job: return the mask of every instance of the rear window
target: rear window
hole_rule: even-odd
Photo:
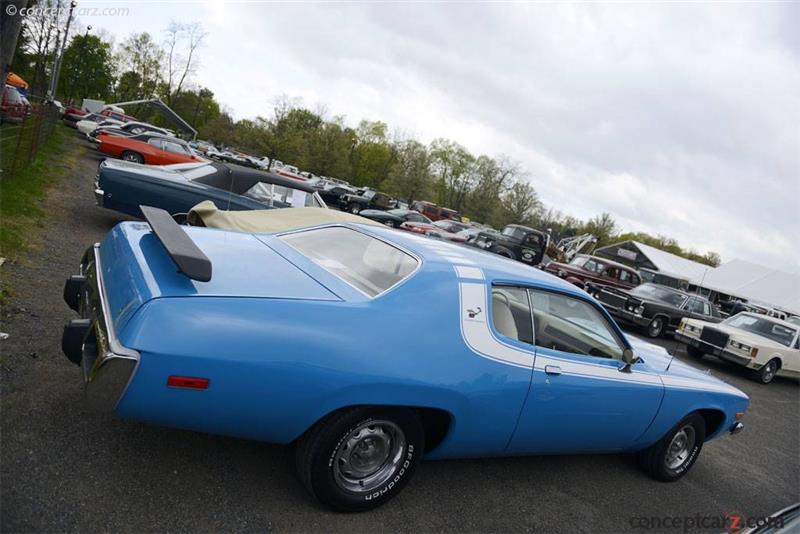
[[[374,297],[388,290],[412,274],[419,264],[418,260],[409,254],[379,239],[345,227],[325,227],[284,235],[281,239],[317,264],[370,297]]]

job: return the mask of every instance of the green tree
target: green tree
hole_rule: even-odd
[[[388,127],[384,122],[362,120],[356,131],[356,141],[351,149],[350,160],[352,171],[351,177],[355,185],[379,188],[388,177],[396,156],[394,148],[387,138]]]
[[[536,213],[541,207],[541,203],[533,186],[528,181],[516,181],[503,196],[501,200],[499,209],[493,222],[498,227],[513,223],[531,225],[535,219]]]
[[[161,81],[162,62],[164,57],[164,52],[147,31],[137,34],[131,34],[121,45],[117,53],[117,61],[120,68],[124,71],[132,71],[138,74],[141,80],[139,98],[149,98],[155,95]]]
[[[405,200],[409,202],[425,199],[431,190],[431,177],[430,173],[431,161],[430,155],[426,146],[416,140],[408,139],[395,144],[396,157],[392,166],[385,188],[387,192]]]
[[[86,34],[82,35],[76,35],[64,51],[61,75],[59,82],[61,94],[68,100],[90,98],[105,100],[112,94],[114,80],[111,43],[104,41],[99,36]]]
[[[580,233],[589,233],[593,235],[597,238],[597,247],[605,246],[615,240],[615,236],[617,229],[617,225],[612,216],[605,212],[600,215],[590,219],[586,223],[582,228]]]

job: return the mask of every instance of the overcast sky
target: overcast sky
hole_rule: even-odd
[[[81,17],[80,22],[108,30],[119,43],[131,32],[149,31],[160,40],[169,21],[202,22],[208,33],[195,82],[209,87],[237,118],[270,116],[273,99],[280,94],[301,98],[308,107],[324,105],[331,115],[344,115],[353,126],[362,118],[382,121],[427,143],[438,136],[455,140],[476,154],[507,155],[521,163],[545,204],[582,219],[608,210],[623,229],[675,237],[683,247],[720,252],[724,261],[740,258],[800,273],[800,3],[742,4],[547,4],[387,3],[303,4],[195,2],[113,3],[83,0],[81,7],[127,6],[131,12],[125,17]]]

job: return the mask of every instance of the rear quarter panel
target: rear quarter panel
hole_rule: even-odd
[[[141,308],[120,337],[124,344],[141,352],[141,361],[135,376],[117,408],[118,415],[164,425],[280,443],[293,442],[316,421],[338,408],[363,404],[402,405],[443,409],[453,417],[449,434],[431,457],[502,455],[513,432],[530,383],[531,369],[498,363],[471,352],[463,343],[460,326],[458,291],[451,265],[421,271],[397,288],[372,301],[332,302],[268,299],[187,297],[155,299]],[[167,388],[168,375],[207,377],[211,384],[205,392]]]

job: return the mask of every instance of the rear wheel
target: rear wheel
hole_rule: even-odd
[[[337,511],[352,512],[368,510],[379,506],[395,496],[410,479],[421,459],[424,448],[424,434],[422,425],[416,414],[409,409],[388,407],[366,408],[349,409],[334,413],[314,426],[299,442],[296,451],[296,461],[299,477],[310,493],[326,506]]]
[[[687,344],[686,348],[687,354],[692,357],[697,358],[702,358],[705,354],[703,351],[696,347]]]
[[[142,164],[144,163],[144,159],[142,155],[138,153],[131,151],[124,151],[121,155],[121,159],[131,162]]]
[[[681,478],[693,465],[700,453],[705,437],[705,420],[698,413],[693,413],[682,420],[660,440],[649,448],[639,453],[640,466],[652,477],[660,481],[671,482]]]
[[[764,384],[770,384],[774,379],[780,366],[777,359],[772,359],[760,368],[757,375],[760,382]]]
[[[663,317],[654,317],[651,321],[647,327],[647,333],[649,337],[655,338],[659,337],[662,333],[664,329],[665,323]]]

